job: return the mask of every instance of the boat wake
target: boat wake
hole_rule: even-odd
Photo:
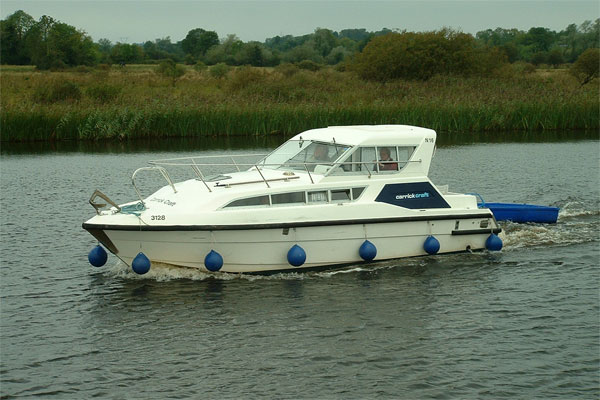
[[[121,261],[117,260],[105,270],[105,274],[114,278],[129,280],[151,280],[159,282],[163,282],[175,280],[186,280],[201,281],[214,279],[223,281],[238,280],[254,281],[259,280],[304,280],[318,278],[329,278],[337,275],[364,272],[371,272],[378,269],[385,268],[390,268],[391,264],[385,262],[373,264],[367,267],[363,266],[351,266],[340,269],[321,271],[293,272],[286,272],[263,275],[255,274],[211,273],[205,272],[195,269],[175,266],[159,263],[153,263],[149,272],[143,275],[136,274],[128,265]]]
[[[509,251],[526,247],[543,246],[563,246],[598,241],[600,238],[598,234],[600,226],[600,210],[591,210],[585,207],[580,202],[572,201],[562,205],[559,214],[557,224],[519,224],[505,221],[502,225],[503,231],[500,236],[504,242],[504,249]]]

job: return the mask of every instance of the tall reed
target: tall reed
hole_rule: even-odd
[[[425,82],[399,81],[383,84],[361,81],[350,74],[328,69],[319,71],[250,69],[246,67],[231,71],[223,78],[212,77],[205,71],[190,70],[174,84],[148,69],[135,68],[129,70],[81,74],[75,73],[4,72],[0,77],[2,107],[0,111],[1,141],[66,140],[84,140],[241,135],[293,134],[307,129],[336,125],[375,124],[403,124],[416,125],[467,136],[475,132],[498,131],[531,132],[584,129],[598,130],[599,126],[599,85],[589,85],[582,88],[566,73],[558,72],[551,77],[515,74],[493,78],[465,78],[437,76]],[[49,88],[70,88],[81,96],[50,96]]]

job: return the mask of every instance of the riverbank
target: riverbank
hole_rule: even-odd
[[[467,136],[474,132],[498,131],[533,132],[561,130],[599,129],[599,87],[593,84],[582,87],[564,70],[528,73],[516,71],[514,67],[493,78],[465,78],[437,76],[427,81],[396,81],[384,84],[359,80],[352,73],[326,69],[312,72],[291,66],[268,69],[242,67],[228,71],[222,76],[208,69],[197,71],[189,67],[184,76],[176,80],[160,76],[149,66],[128,66],[124,68],[97,70],[82,69],[78,72],[38,72],[18,67],[3,67],[0,77],[2,109],[0,113],[1,140],[5,142],[29,141],[82,140],[179,137],[270,135],[290,135],[307,129],[332,125],[373,124],[405,124],[429,127],[438,131]]]

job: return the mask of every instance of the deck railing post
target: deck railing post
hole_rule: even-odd
[[[314,181],[310,172],[306,164],[306,163],[304,164],[305,170],[306,170],[311,181],[311,184],[314,184]]]
[[[192,157],[192,163],[193,163],[192,167],[193,169],[200,179],[204,184],[210,193],[212,191],[208,184],[205,182],[204,177],[201,171],[198,167],[194,159]]]
[[[254,166],[260,175],[264,182],[267,186],[269,189],[270,187],[270,186],[267,181],[264,177],[262,173],[256,164]]]

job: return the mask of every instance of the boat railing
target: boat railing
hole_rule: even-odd
[[[158,171],[165,179],[171,187],[176,194],[177,191],[171,178],[168,172],[164,167],[160,166],[153,166],[151,167],[142,167],[135,170],[131,178],[133,186],[142,204],[145,206],[141,193],[136,184],[135,179],[136,175],[140,172],[145,171]]]
[[[156,160],[148,161],[153,167],[140,168],[134,172],[134,176],[140,170],[158,169],[176,193],[175,188],[169,176],[164,167],[188,167],[192,169],[198,180],[202,181],[209,192],[213,192],[207,182],[207,178],[201,169],[208,167],[214,168],[223,167],[234,167],[238,172],[242,170],[255,171],[259,174],[260,179],[242,182],[237,182],[229,184],[225,183],[219,185],[228,187],[235,185],[256,183],[263,182],[266,186],[270,188],[269,182],[296,179],[299,177],[288,176],[283,178],[267,179],[261,170],[266,169],[274,169],[289,168],[296,171],[306,172],[312,184],[316,183],[313,177],[318,166],[325,166],[321,170],[322,174],[317,173],[317,175],[329,176],[337,167],[346,168],[356,165],[368,173],[368,178],[379,171],[371,168],[373,161],[348,161],[326,162],[289,162],[269,164],[264,162],[264,158],[257,162],[240,162],[235,160],[244,157],[264,157],[264,155],[256,154],[243,154],[245,155],[225,156],[220,155],[196,157],[188,157]],[[218,159],[228,158],[232,161],[226,162],[198,162],[202,159]],[[399,162],[405,164],[423,162],[420,160],[410,160]],[[379,161],[379,163],[384,163],[397,164],[397,161]],[[140,193],[136,187],[136,191],[140,197]]]

